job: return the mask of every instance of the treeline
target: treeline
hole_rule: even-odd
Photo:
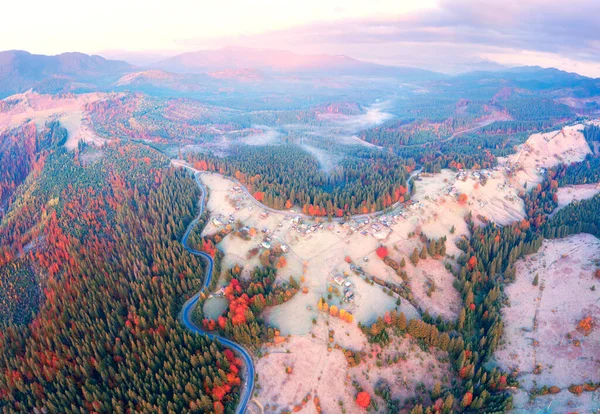
[[[572,203],[560,210],[552,217],[544,228],[544,236],[547,238],[562,238],[572,234],[584,233],[588,233],[600,238],[600,196],[597,195],[590,199]]]
[[[583,161],[574,163],[568,165],[562,164],[555,168],[557,180],[560,186],[583,184],[591,184],[600,182],[600,157],[596,157],[590,154]]]
[[[510,144],[510,140],[500,143],[492,138],[488,137],[469,134],[457,137],[450,142],[432,144],[427,147],[411,147],[397,148],[394,152],[398,157],[414,159],[418,164],[422,166],[424,172],[435,173],[439,172],[445,168],[450,168],[455,170],[463,168],[471,169],[490,168],[497,164],[496,155],[504,155],[505,148]]]
[[[99,133],[106,136],[150,141],[156,143],[180,144],[183,142],[204,141],[211,138],[214,133],[210,124],[217,125],[223,131],[230,131],[243,127],[231,121],[230,110],[206,105],[194,100],[186,99],[167,99],[137,94],[113,95],[106,99],[87,104],[85,108],[92,118],[94,126]]]
[[[375,145],[387,147],[393,147],[409,145],[416,145],[440,140],[449,137],[454,130],[454,120],[450,119],[438,124],[430,124],[427,120],[415,121],[408,123],[401,121],[394,122],[387,125],[372,128],[361,132],[360,137],[362,140]]]
[[[40,174],[50,150],[59,149],[66,141],[67,131],[56,122],[48,122],[39,132],[32,121],[0,135],[0,144],[4,149],[0,154],[0,240],[0,297],[0,325],[7,323],[28,323],[37,310],[41,297],[40,281],[34,265],[24,253],[26,249],[31,249],[39,241],[33,236],[28,239],[29,246],[19,243],[12,245],[14,236],[26,231],[31,235],[36,234],[36,228],[31,226],[38,214],[41,205],[34,207],[31,211],[21,205],[12,206],[13,199],[19,200],[20,188],[31,174],[32,179]],[[13,211],[13,217],[2,221],[3,215],[9,211]],[[14,215],[23,213],[19,219],[15,219]],[[26,220],[26,216],[32,218],[32,221]],[[14,224],[19,224],[20,228],[16,229]],[[33,217],[28,215],[35,210]]]
[[[484,115],[490,111],[486,106],[486,97],[482,99],[476,95],[477,91],[469,91],[468,95],[473,99],[463,99],[465,94],[461,92],[448,90],[442,88],[442,90],[436,90],[436,93],[426,94],[416,94],[407,99],[396,99],[390,111],[402,121],[407,122],[411,122],[414,120],[427,120],[432,123],[455,122],[454,126],[463,126]]]
[[[575,116],[572,110],[566,105],[558,103],[550,99],[522,97],[512,97],[507,99],[497,101],[496,104],[508,112],[515,120],[522,121],[539,121],[555,119],[569,119]]]
[[[480,134],[492,134],[490,135],[504,134],[509,135],[521,133],[528,133],[547,130],[556,125],[555,121],[551,119],[543,119],[539,120],[523,120],[497,121],[492,123],[479,129]]]
[[[560,186],[583,184],[591,184],[600,182],[600,157],[595,154],[588,154],[584,160],[569,164],[562,164],[554,168],[554,173]],[[583,135],[594,152],[600,141],[600,127],[595,125],[586,125],[583,131]]]
[[[502,133],[494,134],[490,132],[482,133],[475,131],[456,136],[452,141],[442,142],[432,141],[423,146],[407,146],[394,144],[390,147],[393,153],[402,159],[410,159],[423,166],[425,172],[438,172],[444,168],[491,168],[497,164],[497,157],[506,156],[514,152],[514,146],[526,141],[527,135],[523,133],[506,134]]]
[[[543,233],[547,238],[560,238],[579,233],[588,233],[600,238],[600,197],[597,195],[590,199],[579,201],[575,201],[560,210],[548,221],[544,224]],[[549,177],[555,177],[557,181],[551,180],[552,187],[575,184],[600,183],[600,158],[589,154],[583,161],[567,165],[563,164],[548,172]],[[584,128],[584,134],[589,143],[600,139],[600,128],[591,125]]]
[[[342,216],[348,214],[368,213],[381,210],[399,201],[407,201],[409,196],[407,180],[415,165],[413,160],[404,160],[391,154],[367,149],[361,149],[345,155],[331,171],[324,172],[315,158],[306,152],[292,145],[261,147],[239,146],[232,154],[225,157],[219,157],[209,154],[186,154],[187,159],[195,168],[205,171],[214,171],[234,177],[247,187],[256,199],[273,208],[280,209],[287,209],[297,205],[307,214],[318,216]]]
[[[27,196],[14,201],[26,214],[10,214],[10,223],[2,223],[2,231],[15,230],[10,239],[1,237],[5,252],[17,249],[35,237],[45,241],[23,255],[45,274],[44,301],[32,322],[25,326],[7,325],[0,335],[0,410],[6,412],[73,412],[83,410],[91,412],[232,412],[236,405],[242,366],[232,352],[184,329],[175,318],[185,298],[195,293],[204,277],[202,261],[183,249],[179,239],[196,212],[199,191],[187,173],[165,169],[166,160],[150,150],[134,145],[110,144],[102,148],[102,157],[85,166],[78,160],[82,155],[57,150],[49,155],[38,180],[28,180]],[[31,234],[31,223],[37,223],[35,234]],[[15,223],[22,220],[28,221],[28,227]]]
[[[593,125],[588,125],[584,128],[583,133],[586,140],[590,145],[592,148],[594,143],[600,142],[600,126],[591,124]]]

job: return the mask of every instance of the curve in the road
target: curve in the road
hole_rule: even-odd
[[[193,249],[187,243],[188,237],[200,218],[204,211],[205,205],[206,192],[198,177],[197,171],[194,176],[196,182],[201,191],[201,196],[199,202],[199,214],[189,225],[181,241],[185,249],[190,253],[206,260],[207,264],[206,274],[201,290],[197,293],[184,304],[181,315],[181,320],[185,327],[194,333],[203,335],[212,340],[217,340],[223,345],[233,350],[241,356],[244,362],[246,369],[245,376],[238,406],[235,413],[241,414],[245,412],[253,393],[255,378],[255,368],[251,356],[247,350],[238,344],[228,339],[218,335],[204,331],[197,327],[192,320],[192,311],[197,304],[201,294],[209,285],[212,279],[214,263],[212,257],[204,252]]]

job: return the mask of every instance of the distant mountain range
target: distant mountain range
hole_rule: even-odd
[[[31,89],[42,93],[83,92],[99,90],[127,90],[159,93],[164,95],[181,94],[192,97],[216,90],[237,88],[244,84],[246,89],[253,85],[270,88],[276,91],[283,85],[290,86],[292,81],[329,78],[335,80],[336,76],[345,76],[357,79],[366,78],[394,79],[401,81],[441,81],[455,83],[471,83],[475,82],[523,88],[530,90],[564,90],[566,95],[582,97],[600,94],[600,79],[593,79],[555,69],[546,69],[538,67],[525,67],[491,71],[478,71],[455,76],[445,75],[417,68],[386,66],[359,60],[341,55],[309,54],[305,55],[283,50],[228,47],[216,50],[207,50],[185,53],[142,67],[133,65],[121,60],[110,60],[99,56],[80,53],[65,53],[53,56],[40,55],[18,50],[0,52],[0,98]]]
[[[285,50],[245,48],[241,47],[227,47],[215,50],[207,50],[185,53],[169,58],[150,66],[155,68],[178,73],[203,73],[230,70],[238,70],[251,69],[270,73],[291,74],[362,75],[392,77],[400,77],[414,79],[428,79],[439,78],[443,75],[417,68],[385,66],[359,60],[343,55],[309,54],[298,54]]]

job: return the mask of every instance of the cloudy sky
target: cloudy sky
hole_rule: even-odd
[[[3,21],[0,25],[0,49],[22,49],[37,53],[54,54],[66,51],[78,51],[131,59],[139,63],[186,51],[232,46],[244,46],[287,49],[302,53],[346,54],[361,59],[394,65],[416,66],[447,72],[494,68],[500,65],[536,65],[558,68],[600,78],[600,0],[410,0],[169,0],[105,0],[101,2],[74,0],[21,0],[3,5]]]

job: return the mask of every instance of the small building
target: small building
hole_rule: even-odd
[[[224,287],[220,287],[220,288],[209,296],[210,297],[223,297],[224,295]]]
[[[266,249],[270,249],[271,248],[271,244],[269,242],[265,241],[261,243],[261,246]]]
[[[344,284],[345,280],[341,275],[339,275],[335,277],[334,278],[335,283],[341,286]]]
[[[289,251],[289,247],[287,245],[283,244],[281,246],[281,250],[285,253],[287,253]]]
[[[212,223],[216,226],[222,226],[223,224],[219,219],[215,217],[215,218],[212,219]]]

